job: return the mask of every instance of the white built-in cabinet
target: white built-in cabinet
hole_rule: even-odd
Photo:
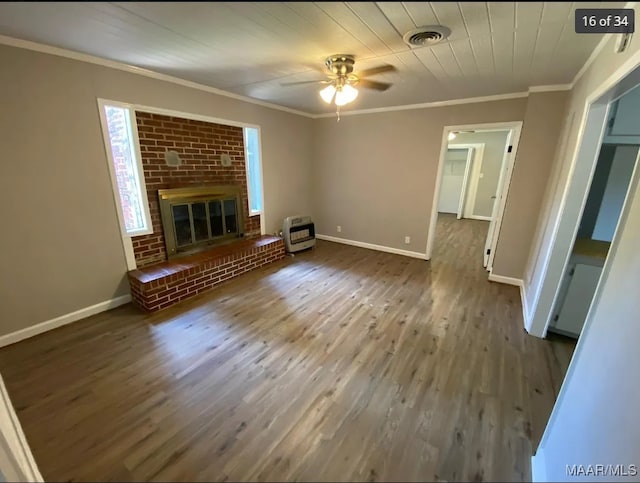
[[[564,299],[561,305],[556,319],[552,321],[551,326],[553,331],[566,335],[577,338],[581,332],[588,312],[589,306],[595,292],[602,268],[597,266],[579,263],[570,265],[567,275],[569,278]]]
[[[550,324],[550,330],[565,335],[576,338],[580,335],[597,286],[608,251],[609,243],[593,240],[577,239],[559,294],[559,298],[556,308],[555,315]]]
[[[604,143],[617,144],[640,144],[640,88],[635,88],[613,104],[610,110],[608,127],[603,140]]]

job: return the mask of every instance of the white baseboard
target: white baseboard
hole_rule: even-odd
[[[127,294],[69,313],[55,318],[5,335],[0,336],[0,348],[34,336],[96,314],[119,306],[127,303],[131,301],[131,295]]]
[[[531,482],[546,482],[547,480],[545,460],[543,451],[539,448],[535,455],[531,457]]]
[[[488,278],[490,281],[507,284],[519,287],[520,291],[521,302],[523,315],[524,327],[527,333],[530,322],[529,308],[528,308],[525,285],[523,280],[515,278],[496,275],[490,273]]]
[[[492,218],[489,216],[476,215],[473,215],[469,216],[464,216],[464,218],[469,219],[479,220],[484,221],[491,221]]]
[[[526,290],[524,281],[520,287],[521,300],[523,312],[524,326],[526,331],[529,332],[530,324],[530,314]]]
[[[520,279],[509,277],[497,275],[490,273],[488,278],[489,280],[490,281],[507,284],[516,286],[521,287],[523,283],[522,279]]]
[[[316,234],[317,239],[339,243],[379,251],[401,255],[424,260],[427,260],[425,253],[416,252],[389,247],[352,240],[330,236],[320,234]]]

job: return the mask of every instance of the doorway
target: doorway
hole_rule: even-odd
[[[640,148],[640,85],[608,105],[605,131],[598,151],[595,165],[583,209],[580,215],[576,234],[573,240],[569,257],[564,270],[553,308],[553,315],[548,324],[547,330],[578,339],[581,333],[616,232],[638,160]]]
[[[566,278],[573,276],[577,281],[584,274],[570,275],[574,262],[574,251],[586,232],[598,237],[607,232],[610,239],[605,258],[597,275],[592,269],[591,283],[583,294],[578,316],[572,315],[573,325],[568,331],[575,337],[581,333],[591,306],[599,289],[604,282],[612,252],[615,245],[615,234],[623,223],[624,207],[630,189],[620,186],[620,180],[631,180],[632,185],[639,174],[636,148],[640,143],[640,67],[632,71],[624,78],[611,78],[587,99],[584,119],[576,145],[570,175],[563,190],[558,190],[556,196],[561,198],[561,209],[557,214],[551,215],[544,241],[537,248],[536,262],[529,279],[528,315],[525,319],[525,329],[532,335],[543,338],[556,322],[555,317],[559,318],[569,286]],[[612,220],[603,215],[596,232],[594,220],[582,222],[584,216],[590,217],[597,191],[592,194],[592,190],[602,190],[600,197],[604,196],[603,173],[614,168],[599,162],[601,157],[609,157],[608,165],[612,163],[617,152],[619,168],[613,169],[617,187],[613,192],[617,202],[608,203],[608,207],[616,206]],[[628,174],[631,168],[628,164],[635,154],[633,174]],[[620,165],[620,156],[626,159],[627,167]]]
[[[491,271],[496,246],[512,172],[522,123],[518,122],[457,126],[446,126],[444,130],[427,243],[427,259],[431,259],[439,217],[455,215],[458,220],[465,219],[477,220],[487,223],[480,231],[484,237],[484,249],[477,254],[486,269]]]
[[[456,214],[457,219],[474,217],[474,208],[477,195],[478,176],[477,171],[482,162],[484,147],[483,143],[468,144],[450,143],[446,151],[442,177],[441,190],[438,207],[438,213],[452,213]]]

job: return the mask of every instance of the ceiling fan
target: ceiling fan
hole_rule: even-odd
[[[395,71],[396,67],[389,64],[383,64],[379,66],[363,70],[357,73],[353,73],[355,61],[354,55],[342,54],[336,54],[325,59],[325,66],[327,70],[327,79],[286,83],[282,83],[283,86],[288,86],[306,84],[329,84],[325,88],[320,91],[320,95],[325,102],[329,104],[334,103],[338,108],[341,106],[353,101],[359,95],[356,86],[381,91],[385,91],[390,88],[392,84],[368,79],[367,77],[382,73]]]

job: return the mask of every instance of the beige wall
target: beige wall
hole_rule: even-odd
[[[313,210],[317,233],[425,254],[428,228],[444,126],[480,123],[516,121],[523,119],[527,102],[526,97],[508,100],[422,109],[344,116],[338,123],[334,117],[317,119],[314,133],[313,190]],[[404,244],[404,236],[411,236],[411,245]],[[336,225],[342,225],[342,233],[336,233]]]
[[[567,99],[569,94],[566,90],[556,92],[534,93],[529,96],[508,196],[498,240],[493,266],[493,274],[520,279],[524,276],[525,269],[536,228],[536,224],[541,208],[562,126],[564,119]]]
[[[522,278],[540,205],[548,178],[548,174],[563,118],[566,92],[534,93],[527,98],[343,117],[338,123],[334,117],[317,120],[314,133],[313,190],[313,209],[318,233],[405,250],[424,253],[436,180],[436,175],[444,126],[515,121],[524,121],[503,223],[494,262],[493,274],[511,277]],[[406,235],[411,236],[411,245],[403,244]],[[342,226],[342,233],[336,233],[336,225]]]
[[[484,148],[481,172],[483,176],[478,181],[478,185],[475,198],[475,203],[473,211],[473,215],[491,217],[494,201],[493,197],[496,193],[500,172],[506,148],[506,141],[509,131],[497,131],[466,133],[459,133],[456,137],[450,144],[480,143],[485,144]]]
[[[267,233],[277,232],[284,217],[291,214],[312,214],[319,233],[336,236],[336,225],[342,225],[341,237],[424,254],[443,126],[525,120],[522,142],[530,135],[535,142],[554,143],[539,131],[551,125],[562,93],[536,94],[526,98],[343,117],[339,124],[334,117],[315,120],[116,69],[1,45],[0,61],[11,68],[0,71],[0,100],[4,109],[0,128],[4,150],[6,187],[0,196],[0,215],[11,222],[10,237],[1,238],[3,276],[0,282],[0,334],[6,334],[128,293],[125,265],[96,104],[98,97],[261,125],[262,136]],[[494,274],[520,277],[531,237],[522,234],[521,215],[536,216],[536,195],[524,190],[514,190],[507,202],[512,212],[499,235],[510,241],[496,255]],[[523,168],[514,170],[514,180],[540,176],[537,166],[543,162],[533,149],[524,150]],[[405,235],[411,237],[411,245],[403,244]]]
[[[310,170],[312,119],[130,73],[55,56],[0,45],[0,106],[0,143],[2,147],[3,185],[0,195],[0,216],[4,224],[0,241],[0,336],[128,293],[125,262],[98,115],[96,98],[100,97],[257,124],[262,127],[266,222],[268,233],[279,229],[282,219],[293,210],[310,213]]]

